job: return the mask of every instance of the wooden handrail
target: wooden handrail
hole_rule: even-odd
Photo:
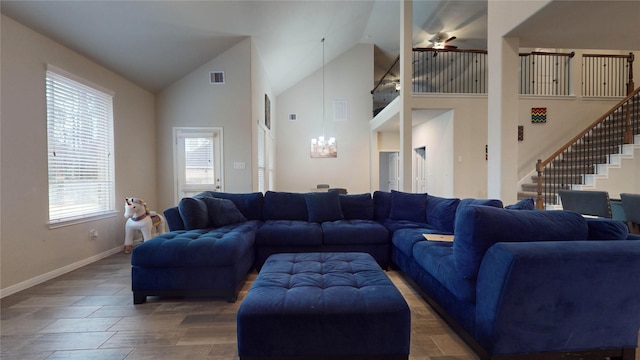
[[[619,107],[639,92],[640,92],[640,88],[638,88],[630,95],[618,103],[611,109],[603,115],[601,116],[584,130],[570,140],[558,150],[551,155],[550,157],[543,161],[539,159],[541,165],[544,166],[548,165],[552,160],[578,140],[603,121],[610,115]]]
[[[519,53],[519,56],[539,55],[561,56],[566,56],[570,58],[572,58],[575,56],[575,52],[568,53],[550,52],[546,52],[532,51],[534,52],[524,53]]]
[[[555,151],[551,156],[544,160],[539,159],[536,164],[536,170],[538,174],[538,190],[536,202],[536,208],[540,209],[544,209],[544,202],[542,194],[542,173],[544,172],[544,168],[565,151],[611,115],[616,110],[635,96],[640,93],[640,87],[632,92],[625,98],[619,102],[608,111],[562,146],[559,150]],[[631,143],[633,136],[630,121],[631,123],[631,118],[628,112],[625,120],[625,124],[629,124],[628,127],[631,132],[630,141],[627,141],[628,136],[626,135],[627,131],[625,131],[625,143]]]
[[[629,53],[628,55],[608,54],[584,54],[581,56],[586,57],[590,57],[601,58],[599,57],[606,58],[624,58],[631,59],[635,56],[634,55],[633,53]]]
[[[610,116],[615,111],[633,97],[640,93],[640,88],[634,90],[635,87],[633,77],[633,63],[635,58],[634,53],[631,52],[627,55],[588,54],[583,54],[583,57],[606,58],[626,58],[629,64],[628,71],[627,97],[619,102],[610,110],[600,117],[549,157],[544,161],[540,159],[536,162],[537,180],[537,191],[536,208],[543,210],[545,206],[543,194],[543,174],[545,167],[580,139]],[[633,128],[630,108],[628,105],[625,110],[624,119],[623,143],[628,144],[633,143]]]
[[[379,81],[373,89],[371,90],[371,94],[373,95],[375,91],[383,82],[386,77],[391,71],[394,67],[399,61],[400,59],[400,55],[398,55],[396,59]]]

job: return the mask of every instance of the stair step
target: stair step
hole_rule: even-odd
[[[640,148],[640,96],[636,96],[621,107],[617,109],[568,149],[563,152],[546,167],[542,176],[543,185],[543,191],[556,191],[560,189],[594,189],[597,179],[606,177],[610,168],[622,165],[621,159],[633,157],[636,149]],[[530,197],[537,198],[538,185],[538,176],[531,176],[531,182],[522,184],[518,196],[519,201]],[[633,135],[633,144],[624,144],[624,136],[628,111],[631,115]],[[546,208],[553,208],[557,201],[557,193],[544,193],[543,197]]]

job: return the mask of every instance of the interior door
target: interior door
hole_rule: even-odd
[[[400,160],[398,152],[394,152],[389,154],[389,178],[388,176],[389,191],[394,190],[398,191],[399,182],[400,178],[399,173],[400,164],[399,163]]]
[[[223,191],[222,132],[222,128],[176,128],[174,132],[176,185],[176,202],[183,197],[190,197],[204,191]]]
[[[426,147],[421,147],[414,149],[414,172],[415,180],[414,187],[417,193],[427,193],[427,174],[426,151]]]

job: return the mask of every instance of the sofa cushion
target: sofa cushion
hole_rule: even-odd
[[[429,195],[427,196],[426,213],[426,222],[435,228],[440,229],[445,233],[453,233],[454,231],[455,217],[457,208],[461,200],[457,198],[445,198]]]
[[[347,195],[343,194],[339,196],[342,212],[345,220],[374,220],[374,203],[370,193],[366,193],[364,194],[351,194]]]
[[[533,198],[528,198],[520,201],[514,204],[509,205],[504,207],[507,209],[514,210],[534,210],[535,208],[535,204]]]
[[[417,264],[433,277],[439,280],[439,282],[458,298],[471,303],[476,303],[476,285],[475,281],[462,277],[458,271],[457,273],[454,261],[452,242],[430,241],[422,241],[416,243],[412,249],[414,258]]]
[[[417,222],[426,223],[427,194],[408,193],[392,190],[391,193],[391,205],[389,218],[393,220],[407,220]]]
[[[304,195],[308,214],[308,221],[320,223],[327,221],[334,221],[343,219],[343,215],[338,192],[330,191],[328,192],[308,193]]]
[[[588,226],[588,240],[626,240],[629,234],[629,230],[626,224],[621,221],[603,218],[585,218]]]
[[[388,244],[388,231],[383,225],[371,220],[338,220],[340,221],[326,222],[321,224],[323,232],[323,244],[328,245],[375,244]]]
[[[409,258],[413,258],[413,246],[418,242],[422,241],[426,241],[425,237],[423,236],[424,232],[422,229],[416,228],[404,228],[393,232],[392,237],[392,243],[394,248],[402,253]]]
[[[133,266],[140,266],[152,268],[187,268],[210,267],[225,267],[232,266],[253,251],[256,228],[259,222],[254,221],[226,226],[214,229],[210,228],[206,229],[182,230],[166,233],[144,242],[135,248],[132,254],[131,262]]]
[[[481,199],[469,198],[465,198],[460,201],[456,210],[456,216],[459,211],[465,207],[471,205],[479,205],[495,207],[499,208],[503,208],[503,204],[501,200],[495,199]]]
[[[187,197],[180,200],[178,205],[178,209],[186,230],[201,229],[210,227],[210,221],[206,204],[200,199]]]
[[[388,231],[392,233],[401,229],[419,229],[427,233],[442,233],[442,230],[436,229],[427,223],[415,222],[407,220],[395,220],[387,219],[381,222],[388,230]]]
[[[487,206],[469,205],[458,210],[455,225],[455,240],[453,246],[455,266],[462,276],[469,279],[476,279],[485,252],[494,244],[500,242],[521,242],[567,240],[583,240],[587,238],[588,228],[585,219],[579,214],[569,211],[553,211],[533,210],[527,211],[503,209]]]
[[[247,220],[262,220],[263,212],[263,203],[264,197],[261,192],[245,193],[230,193],[211,191],[206,191],[194,196],[198,198],[207,197],[219,198],[231,200]]]
[[[264,196],[263,211],[263,220],[295,220],[308,221],[308,217],[307,206],[304,194],[302,193],[279,192],[267,191]]]
[[[219,198],[208,197],[200,199],[206,204],[209,219],[209,223],[214,227],[218,227],[248,221],[231,200]]]
[[[313,222],[309,222],[305,220],[266,220],[256,232],[256,246],[289,246],[293,245],[301,247],[308,246],[318,246],[322,245],[322,240],[323,236],[320,224]]]
[[[372,196],[374,204],[374,220],[379,221],[383,221],[389,217],[390,210],[391,206],[391,193],[382,191],[375,191]]]

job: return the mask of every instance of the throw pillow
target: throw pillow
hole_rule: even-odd
[[[535,204],[533,198],[528,198],[511,205],[505,206],[505,209],[516,210],[534,210],[535,208]]]
[[[206,204],[201,199],[191,198],[182,198],[178,205],[178,209],[186,230],[200,229],[209,228],[209,217]]]
[[[409,193],[392,190],[391,193],[391,208],[389,218],[393,220],[407,220],[415,222],[426,223],[426,211],[428,198],[426,193],[421,194],[417,193]]]
[[[309,193],[305,194],[305,198],[307,206],[308,217],[308,222],[315,222],[320,223],[330,221],[342,220],[344,218],[340,204],[339,193],[331,191],[324,193]]]
[[[262,192],[242,193],[231,193],[212,191],[207,191],[194,196],[197,198],[219,198],[233,201],[239,211],[249,220],[262,220],[263,212],[263,202],[264,196]]]
[[[345,219],[350,220],[373,220],[374,216],[374,203],[370,193],[363,194],[341,195],[339,197],[341,209]]]
[[[214,227],[218,227],[248,221],[231,200],[219,198],[203,198],[204,203],[206,204],[210,222]]]
[[[308,221],[308,216],[307,207],[304,194],[300,193],[281,192],[267,191],[264,196],[263,209],[263,220],[293,220]]]
[[[621,221],[617,220],[602,218],[585,218],[588,226],[588,240],[626,240],[629,234],[629,230],[626,224]]]
[[[391,204],[391,193],[382,191],[374,191],[372,196],[374,204],[374,220],[378,221],[382,221],[386,220],[389,216]]]
[[[454,233],[455,217],[457,208],[461,200],[457,198],[444,198],[428,195],[426,211],[426,222],[438,230],[447,233]]]
[[[470,205],[479,205],[495,207],[499,208],[503,208],[503,204],[501,200],[497,199],[484,199],[468,198],[461,199],[456,210],[456,218],[461,210],[466,207]]]

